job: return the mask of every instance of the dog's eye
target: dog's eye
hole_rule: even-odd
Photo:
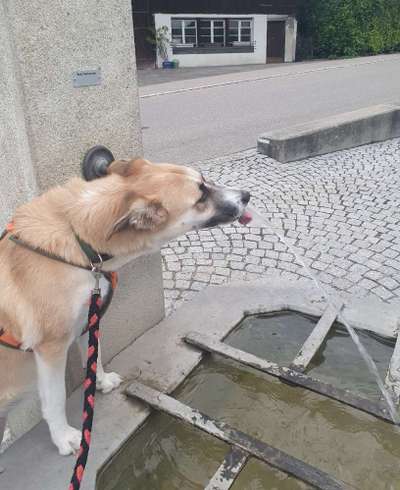
[[[196,203],[197,204],[205,202],[208,197],[209,193],[209,191],[204,182],[202,182],[199,186],[199,190],[200,190],[202,194],[200,198]]]

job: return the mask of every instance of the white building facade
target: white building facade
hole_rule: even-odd
[[[156,29],[166,26],[169,34],[168,61],[177,60],[180,67],[219,66],[226,65],[259,64],[274,62],[295,62],[296,51],[297,21],[294,16],[286,15],[274,15],[248,14],[244,15],[222,14],[179,14],[155,13],[154,17]],[[157,66],[162,67],[163,60],[157,55]]]

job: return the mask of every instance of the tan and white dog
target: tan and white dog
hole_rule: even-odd
[[[25,243],[74,264],[88,266],[88,260],[78,243],[76,236],[88,243],[97,252],[114,257],[105,263],[104,270],[115,271],[136,257],[156,251],[168,241],[191,230],[214,226],[240,219],[243,223],[250,219],[245,209],[250,197],[248,192],[215,185],[205,181],[201,174],[191,168],[167,164],[154,164],[142,159],[128,161],[116,161],[111,164],[105,177],[88,182],[75,178],[63,186],[55,188],[17,209],[13,218],[13,233]],[[23,350],[32,348],[33,352],[16,351],[0,345],[0,442],[6,414],[12,403],[28,391],[37,379],[44,418],[48,424],[52,440],[62,455],[72,454],[80,447],[81,432],[68,425],[65,410],[65,373],[67,354],[70,345],[79,337],[87,322],[87,302],[94,285],[94,278],[90,271],[50,259],[8,240],[6,235],[0,242],[0,328],[4,328],[20,343]],[[119,386],[121,379],[117,373],[105,373],[99,359],[97,388],[106,393]],[[109,286],[105,280],[101,285],[103,293]]]

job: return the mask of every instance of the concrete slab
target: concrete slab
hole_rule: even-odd
[[[326,308],[326,303],[311,281],[305,280],[291,282],[272,277],[265,281],[232,284],[220,287],[210,287],[201,293],[191,302],[186,303],[172,315],[147,332],[113,359],[107,369],[117,371],[127,380],[120,390],[107,395],[97,394],[96,411],[91,452],[81,490],[95,490],[97,473],[143,423],[151,412],[143,404],[127,400],[123,393],[127,383],[136,380],[163,392],[170,393],[186,378],[203,358],[200,352],[184,343],[183,338],[191,331],[203,332],[221,340],[241,320],[245,311],[279,310],[285,307],[320,316]],[[47,426],[43,421],[9,448],[0,458],[0,465],[6,468],[0,476],[0,490],[13,490],[17,489],[32,490],[42,489],[63,490],[67,488],[74,464],[74,458],[60,457],[50,440]],[[344,312],[347,319],[352,325],[370,329],[390,337],[396,337],[398,326],[398,311],[395,306],[384,305],[375,299],[367,299],[360,302],[345,302]],[[69,421],[78,428],[81,422],[82,393],[78,389],[68,400]]]
[[[284,129],[275,130],[261,135],[258,140],[258,151],[282,163],[300,160],[310,157],[320,155],[367,144],[382,141],[400,136],[400,107],[395,105],[378,105],[337,115]]]

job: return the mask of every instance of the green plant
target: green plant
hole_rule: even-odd
[[[308,0],[301,4],[299,11],[299,35],[298,54],[301,59],[313,57],[322,58],[349,57],[400,51],[400,7],[399,0]]]
[[[169,28],[165,25],[156,29],[152,28],[148,29],[150,30],[151,35],[146,38],[148,42],[149,42],[155,46],[158,54],[163,61],[168,60],[168,49],[170,42],[169,32]]]

